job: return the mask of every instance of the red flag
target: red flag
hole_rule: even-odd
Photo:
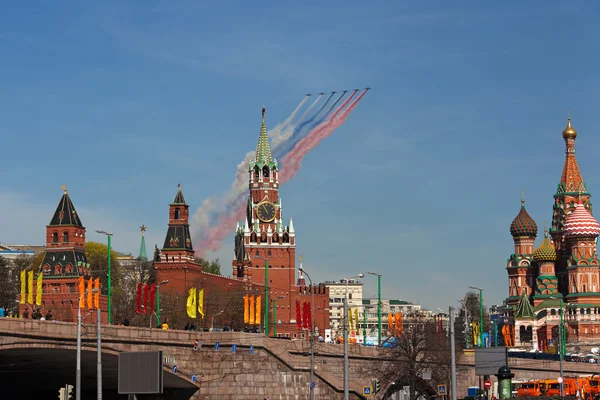
[[[144,294],[143,313],[145,314],[147,313],[148,299],[148,284],[144,285]]]
[[[308,316],[309,316],[308,304],[309,303],[305,302],[303,304],[303,328],[307,329],[308,327]]]
[[[137,296],[136,307],[136,311],[138,314],[141,313],[141,299],[142,283],[139,283],[137,286]]]
[[[154,312],[155,303],[156,291],[156,284],[152,284],[150,290],[150,311],[151,313]]]
[[[300,301],[298,300],[296,300],[296,319],[298,327],[299,328],[301,329],[302,327],[302,322],[300,305]]]

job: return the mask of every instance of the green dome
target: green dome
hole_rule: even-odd
[[[556,261],[557,257],[556,251],[553,245],[549,239],[546,232],[544,239],[542,243],[538,248],[533,251],[533,257],[536,262],[552,262]]]
[[[510,226],[510,232],[513,237],[525,237],[529,236],[533,237],[537,236],[537,226],[535,222],[528,213],[525,208],[523,200],[522,205],[519,213],[513,221]]]

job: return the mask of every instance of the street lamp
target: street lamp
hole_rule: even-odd
[[[382,322],[382,309],[381,294],[381,280],[382,274],[379,274],[375,272],[368,272],[368,274],[375,275],[377,276],[378,286],[378,303],[377,307],[378,315],[378,345],[381,346],[381,342]],[[366,341],[365,344],[366,346]]]
[[[161,286],[168,284],[169,280],[163,280],[160,284],[156,286],[156,312],[155,312],[157,320],[157,325],[160,325],[161,321],[160,316],[161,307],[160,309],[160,296],[159,291]],[[152,320],[152,311],[154,310],[151,310],[150,317],[150,329],[152,326],[151,322]]]
[[[483,347],[483,289],[477,287],[471,286],[469,286],[470,289],[479,290],[479,307],[480,311],[479,330],[479,347]]]
[[[348,284],[348,280],[358,278],[363,278],[365,274],[361,273],[356,276],[349,278],[345,278],[346,287],[345,287],[344,310],[344,324],[343,329],[344,351],[344,400],[349,400],[349,371],[348,350],[349,352],[348,343]]]
[[[265,261],[265,294],[264,305],[265,303],[264,310],[264,322],[265,336],[267,336],[268,338],[269,332],[269,328],[268,309],[269,301],[268,303],[269,290],[268,269],[269,259],[258,256],[254,256],[254,258],[256,258],[261,259]]]
[[[108,324],[110,325],[112,320],[111,317],[111,289],[112,285],[111,280],[111,238],[114,234],[101,230],[96,230],[97,233],[106,235],[108,243],[107,245],[108,249],[107,260],[107,281],[108,291],[107,295],[108,303],[108,308],[107,312],[108,316]]]
[[[469,319],[467,303],[466,299],[461,299],[463,300],[457,300],[460,302],[464,309],[464,319],[465,331],[464,329],[465,335],[465,348],[469,350],[469,323],[468,319]]]
[[[281,296],[281,295],[276,298],[273,299],[273,309],[272,307],[273,313],[273,323],[274,333],[274,337],[277,337],[277,300],[278,298],[281,299],[285,298],[287,296]]]
[[[563,365],[565,352],[566,342],[564,332],[563,319],[564,315],[563,308],[563,302],[562,298],[552,297],[551,295],[550,299],[559,300],[559,333],[560,351],[559,356],[560,378],[559,386],[560,388],[560,394],[561,398],[564,398],[564,376]]]
[[[77,329],[77,333],[76,378],[76,400],[81,400],[81,323],[82,319],[81,310],[81,300],[83,296],[89,293],[87,290],[78,297],[78,308]],[[101,377],[101,340],[100,321],[98,321],[97,343],[98,355],[98,394],[100,399],[102,398]],[[95,288],[90,292],[97,293],[100,289]]]
[[[302,255],[300,258],[300,266],[299,270],[308,277],[310,284],[312,300],[311,301],[311,324],[310,339],[311,349],[310,372],[310,400],[314,400],[314,390],[313,386],[314,376],[314,331],[315,327],[314,322],[314,288],[312,280],[307,272],[303,269],[302,262]]]
[[[212,315],[211,322],[211,326],[210,330],[211,332],[213,331],[214,323],[214,318],[217,314],[218,315],[222,314],[225,310],[224,309],[222,310],[221,311],[217,313]]]

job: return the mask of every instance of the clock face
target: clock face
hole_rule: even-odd
[[[263,201],[257,205],[256,211],[259,219],[263,222],[270,222],[274,220],[276,215],[276,208],[274,204],[268,201]]]

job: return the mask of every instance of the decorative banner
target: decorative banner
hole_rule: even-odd
[[[79,289],[80,301],[80,305],[79,303],[80,308],[85,308],[85,303],[84,305],[85,299],[84,300],[85,287],[85,283],[84,278],[85,277],[81,276],[79,278]]]
[[[43,275],[41,271],[40,273],[38,273],[37,281],[36,294],[36,305],[41,307],[42,303],[42,297],[43,287],[42,283]]]
[[[204,318],[205,314],[203,310],[204,294],[204,288],[203,288],[199,291],[198,296],[198,313],[202,316],[200,317]]]
[[[33,304],[33,281],[34,279],[33,274],[33,270],[31,271],[29,271],[28,276],[28,301],[27,299],[28,304]]]
[[[189,289],[189,295],[187,299],[187,305],[186,303],[187,313],[188,317],[192,318],[196,318],[196,288],[194,287]]]
[[[249,322],[249,306],[248,304],[249,300],[249,296],[247,293],[244,297],[244,323],[248,324]]]
[[[298,300],[296,300],[296,321],[299,329],[303,328],[302,327],[302,322],[300,305],[300,301]]]
[[[255,324],[260,325],[261,321],[261,296],[257,296],[256,301],[256,307],[255,320]]]
[[[136,311],[139,315],[141,312],[141,303],[142,285],[143,287],[142,283],[138,283],[137,288],[137,296],[136,307]]]
[[[149,306],[150,313],[154,312],[155,307],[156,289],[156,284],[152,284],[150,288],[150,308]]]
[[[394,334],[394,323],[393,314],[391,313],[388,314],[388,319],[389,329],[392,335]]]
[[[148,305],[148,301],[149,289],[148,284],[146,284],[143,289],[144,293],[143,311],[142,311],[145,315],[147,312]]]
[[[22,270],[20,273],[21,294],[20,303],[21,304],[25,304],[26,294],[26,287],[27,283],[26,270]]]
[[[100,278],[96,278],[95,283],[95,288],[97,291],[94,295],[94,305],[95,309],[99,309],[100,307],[99,301],[100,295]]]
[[[403,330],[402,313],[396,313],[394,317],[395,321],[395,326],[398,334],[403,334]]]
[[[249,324],[253,325],[254,323],[255,325],[255,319],[254,310],[255,306],[254,295],[251,295],[249,299],[250,307]]]
[[[87,286],[87,307],[88,309],[92,309],[93,305],[93,292],[92,294],[93,286],[93,280],[90,276]]]
[[[358,308],[354,308],[354,320],[355,330],[358,325],[359,317]]]

